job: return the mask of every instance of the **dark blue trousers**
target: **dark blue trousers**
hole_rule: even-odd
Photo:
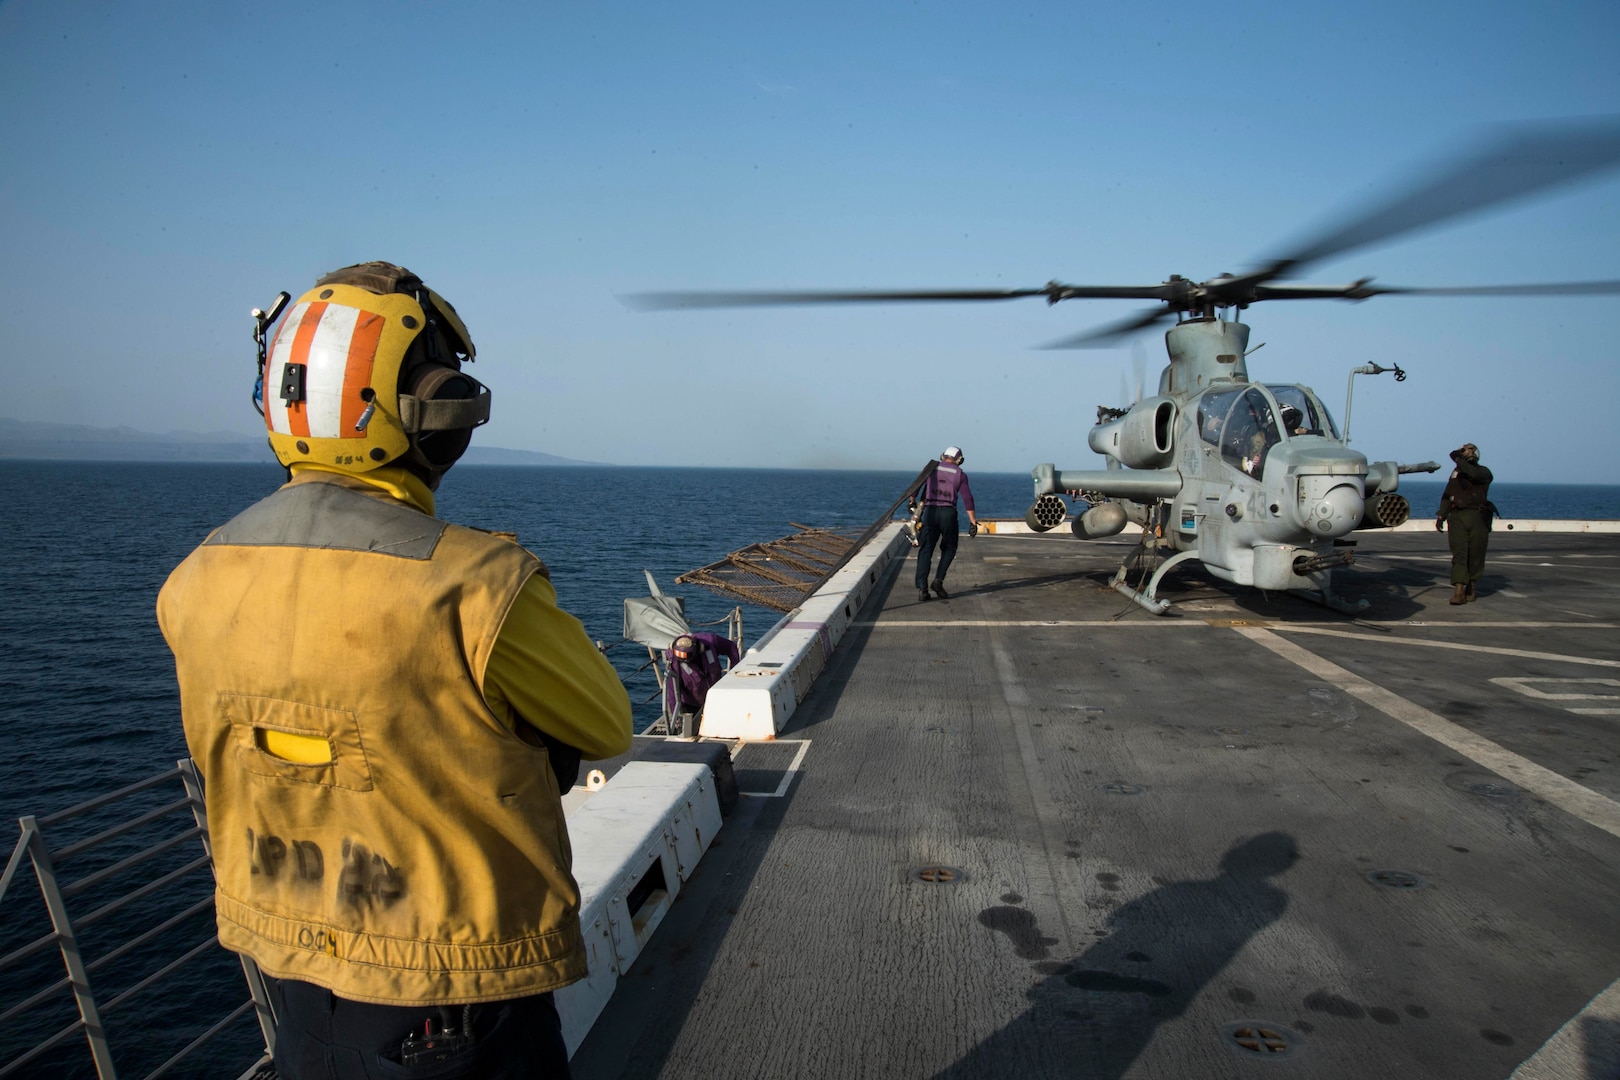
[[[438,1007],[376,1005],[343,999],[320,987],[302,981],[265,979],[277,1021],[274,1065],[281,1080],[517,1080],[565,1078],[570,1076],[566,1046],[551,993],[472,1006],[471,1025],[477,1040],[442,1061],[409,1065],[400,1063],[402,1042],[409,1033],[422,1033],[428,1020],[438,1029],[445,1019]],[[452,1027],[463,1025],[463,1006],[445,1007]]]
[[[942,582],[955,556],[959,542],[957,509],[953,506],[924,506],[919,531],[919,547],[917,555],[916,586],[919,590],[926,589],[929,582],[929,572],[936,543],[939,549],[939,566],[932,579]]]

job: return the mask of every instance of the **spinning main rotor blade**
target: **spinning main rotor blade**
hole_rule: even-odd
[[[1004,290],[826,291],[711,291],[655,292],[631,294],[621,298],[629,306],[643,310],[656,310],[690,308],[723,308],[881,302],[994,300],[1005,300],[1044,295],[1045,289],[1010,289]]]
[[[1041,346],[1048,349],[1107,347],[1178,313],[1244,307],[1264,299],[1364,299],[1381,295],[1479,296],[1592,296],[1620,294],[1620,281],[1448,287],[1373,286],[1368,278],[1346,285],[1273,284],[1276,279],[1330,257],[1594,175],[1620,165],[1620,115],[1510,128],[1467,156],[1438,168],[1427,180],[1381,201],[1251,273],[1221,276],[1198,283],[1178,276],[1156,285],[1079,286],[1050,282],[1040,288],[1012,289],[803,291],[699,291],[638,293],[620,298],[629,306],[643,310],[727,308],[903,302],[999,301],[1043,296],[1050,305],[1069,298],[1162,300],[1164,306]]]
[[[1495,296],[1591,296],[1620,294],[1620,280],[1583,282],[1450,287],[1428,287],[1366,286],[1362,291],[1369,295]]]
[[[1175,289],[1165,284],[1138,286],[1079,286],[1051,282],[1039,288],[981,290],[940,290],[766,291],[696,291],[636,293],[621,298],[627,305],[644,311],[689,308],[729,308],[771,306],[851,304],[876,302],[957,301],[998,301],[1041,296],[1050,303],[1077,298],[1126,299],[1171,299]]]
[[[1263,284],[1252,286],[1252,300],[1319,299],[1337,299],[1362,300],[1375,296],[1388,295],[1462,296],[1596,296],[1620,294],[1620,280],[1604,280],[1580,282],[1459,286],[1414,287],[1374,285],[1366,279],[1346,285]]]
[[[1329,257],[1586,177],[1620,164],[1620,117],[1609,116],[1511,129],[1454,164],[1445,165],[1424,183],[1374,206],[1241,279],[1246,282],[1265,282]]]
[[[1446,287],[1409,287],[1373,285],[1366,281],[1334,286],[1275,284],[1252,286],[1252,300],[1303,299],[1338,299],[1361,300],[1380,295],[1469,296],[1587,296],[1620,295],[1620,280],[1582,282]],[[1174,308],[1168,307],[1149,309],[1124,320],[1085,331],[1042,345],[1041,349],[1107,348],[1174,315]]]

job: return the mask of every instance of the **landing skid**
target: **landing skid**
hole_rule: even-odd
[[[1170,602],[1156,599],[1157,588],[1167,572],[1179,563],[1197,557],[1197,550],[1188,550],[1177,553],[1163,562],[1154,572],[1145,588],[1139,591],[1131,588],[1126,580],[1131,558],[1122,564],[1110,582],[1112,588],[1124,595],[1152,614],[1162,615],[1170,608]]]
[[[1158,566],[1145,587],[1140,590],[1134,589],[1127,582],[1128,571],[1134,555],[1123,563],[1110,581],[1110,586],[1153,615],[1164,615],[1172,604],[1156,597],[1157,590],[1166,574],[1179,563],[1199,557],[1197,550],[1186,550],[1173,555]],[[1287,590],[1291,594],[1344,615],[1356,615],[1365,611],[1370,605],[1367,599],[1352,601],[1332,592],[1326,571],[1310,575],[1321,580],[1318,588]]]

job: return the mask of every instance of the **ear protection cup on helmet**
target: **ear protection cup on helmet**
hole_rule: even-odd
[[[470,375],[451,367],[428,364],[417,367],[408,377],[412,380],[408,395],[422,403],[425,411],[440,402],[477,402],[484,387]],[[439,476],[458,460],[470,445],[474,425],[434,429],[424,429],[411,436],[411,449],[406,458]],[[430,480],[430,486],[436,486],[437,475]]]

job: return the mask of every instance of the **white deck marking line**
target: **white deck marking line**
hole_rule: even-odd
[[[1620,701],[1620,695],[1612,693],[1550,692],[1538,689],[1530,684],[1540,683],[1567,686],[1597,686],[1613,689],[1620,689],[1620,680],[1607,678],[1498,677],[1489,680],[1513,690],[1527,697],[1553,701],[1580,700]]]
[[[1053,627],[1163,626],[1167,628],[1185,628],[1206,626],[1203,622],[1190,623],[1182,621],[1157,619],[1150,621],[1140,620],[1127,623],[1120,623],[1109,620],[999,620],[947,619],[943,620],[901,619],[852,622],[854,627],[897,628],[988,627],[992,628]],[[1586,628],[1590,624],[1579,624]]]
[[[1613,1036],[1604,1037],[1603,1032],[1620,1026],[1620,981],[1616,981],[1596,996],[1515,1070],[1509,1080],[1568,1080],[1575,1077],[1600,1077],[1620,1074],[1620,1056]]]
[[[776,746],[791,743],[799,743],[799,748],[789,765],[784,771],[783,777],[775,791],[771,793],[738,791],[739,797],[769,798],[784,797],[790,783],[799,770],[802,762],[813,740],[778,739],[769,741]],[[738,743],[732,760],[748,743]]]
[[[1409,701],[1265,629],[1234,626],[1235,631],[1387,715],[1498,774],[1587,823],[1620,838],[1620,804],[1600,794],[1504,748],[1498,744]]]
[[[1620,668],[1620,661],[1481,645],[1461,642],[1436,641],[1405,637],[1376,636],[1295,624],[1268,624],[1267,629],[1285,632],[1294,632],[1354,640],[1371,641],[1383,643],[1398,642],[1404,645],[1448,649],[1595,666]],[[1585,628],[1591,628],[1592,624],[1578,624]],[[1505,624],[1510,626],[1523,624]],[[1241,630],[1245,627],[1234,627]]]
[[[1381,560],[1413,562],[1426,562],[1451,563],[1450,555],[1416,555],[1381,552],[1361,554],[1357,556],[1357,563]],[[1536,560],[1541,557],[1531,556],[1491,555],[1488,560],[1492,562],[1505,562],[1518,566],[1558,568],[1561,564]],[[1566,558],[1606,558],[1611,556],[1585,556],[1574,554],[1560,556]],[[1602,570],[1602,568],[1583,566],[1582,571]]]
[[[1554,702],[1579,701],[1607,702],[1615,704],[1578,707],[1565,705],[1565,711],[1580,715],[1603,716],[1620,714],[1620,694],[1612,693],[1550,692],[1535,688],[1532,683],[1585,686],[1594,685],[1620,690],[1620,680],[1603,678],[1497,677],[1490,681],[1530,698]]]
[[[1606,622],[1601,623],[1557,621],[1510,620],[1492,621],[1488,620],[1461,622],[1418,620],[1407,620],[1389,625],[1400,628],[1408,627],[1469,629],[1484,628],[1503,628],[1518,629],[1541,628],[1574,628],[1585,629],[1620,628],[1620,623]],[[1334,625],[1344,625],[1342,621],[1338,624],[1331,624],[1327,622],[1276,624],[1282,626],[1302,625],[1330,627]],[[1580,611],[1568,613],[1581,615]],[[1590,619],[1594,616],[1583,616]]]
[[[1374,554],[1357,555],[1357,562],[1368,561],[1375,559],[1384,559],[1398,561],[1420,561],[1443,562],[1449,563],[1451,559],[1449,555],[1410,555],[1385,552]],[[1498,556],[1499,560],[1506,557]]]
[[[853,627],[890,629],[899,628],[988,627],[1014,628],[1025,627],[1049,627],[1120,628],[1153,627],[1191,629],[1209,626],[1210,622],[1202,619],[1062,620],[999,620],[947,619],[935,620],[887,618],[852,622]],[[1397,629],[1415,628],[1470,629],[1620,629],[1620,623],[1606,622],[1526,621],[1479,621],[1461,622],[1410,620],[1388,625]],[[1279,622],[1263,619],[1242,620],[1255,627],[1305,632],[1352,634],[1335,628],[1347,625],[1343,619],[1330,622]],[[1368,640],[1384,641],[1397,640],[1422,644],[1426,642],[1388,636],[1368,636]],[[1222,627],[1232,625],[1233,620],[1217,620]],[[1478,646],[1452,645],[1450,647],[1478,649]],[[1220,610],[1236,611],[1235,607]]]
[[[1042,858],[1029,858],[1025,864],[1032,892],[1028,902],[1044,925],[1051,925],[1048,915],[1055,915],[1063,937],[1061,945],[1071,955],[1078,950],[1079,943],[1060,897],[1073,894],[1072,883],[1063,881],[1062,857],[1054,847],[1063,830],[1062,818],[1043,779],[1044,774],[1026,714],[1031,703],[1030,698],[1010,653],[998,635],[991,633],[990,644],[998,680],[1018,746],[1024,791],[1028,798],[1031,812],[1039,827],[1039,846]],[[1018,784],[1009,785],[1009,791],[1017,791]]]

